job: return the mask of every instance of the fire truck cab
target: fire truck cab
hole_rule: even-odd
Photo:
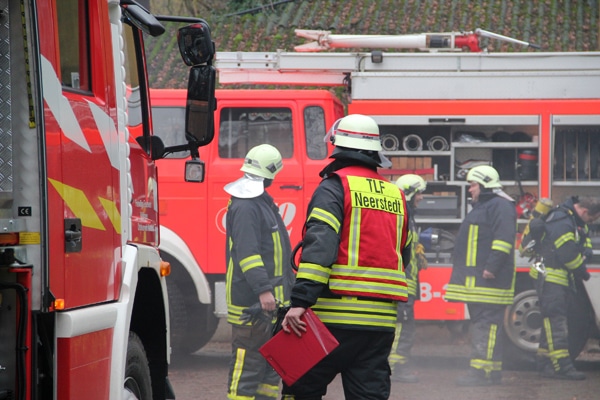
[[[144,50],[144,35],[161,35],[165,29],[158,19],[133,0],[102,0],[30,1],[7,0],[0,3],[0,267],[0,399],[160,399],[175,398],[167,377],[170,354],[169,313],[166,279],[171,268],[159,255],[158,180],[155,161],[169,152],[185,148],[193,156],[212,139],[212,124],[196,122],[210,119],[214,108],[214,69],[210,64],[214,51],[207,23],[196,18],[172,20],[189,24],[179,30],[179,42],[184,60],[191,68],[186,117],[188,128],[170,148],[153,133]],[[186,176],[203,174],[198,158],[187,161]]]
[[[160,249],[162,257],[170,262],[172,270],[168,283],[171,306],[171,327],[174,352],[191,353],[202,346],[211,338],[217,327],[218,317],[226,317],[225,286],[225,215],[229,196],[222,187],[242,176],[240,170],[247,152],[254,146],[264,143],[272,144],[282,153],[284,167],[268,190],[276,201],[294,244],[300,240],[305,211],[310,197],[320,181],[319,172],[328,161],[331,145],[323,140],[327,130],[344,112],[341,102],[327,90],[216,90],[217,108],[215,114],[215,140],[209,145],[200,149],[201,159],[206,163],[208,174],[203,184],[190,186],[185,184],[181,171],[182,158],[188,157],[186,152],[175,153],[157,162],[160,169],[159,184],[161,188],[159,199],[161,239]],[[151,93],[155,132],[165,138],[169,132],[175,137],[180,137],[184,119],[185,90],[171,89],[153,89]]]

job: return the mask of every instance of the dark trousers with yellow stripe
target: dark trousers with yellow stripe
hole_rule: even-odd
[[[473,303],[469,303],[468,307],[471,323],[471,340],[472,350],[470,363],[470,367],[487,378],[494,378],[499,377],[502,369],[502,334],[504,315],[506,306],[504,305]]]
[[[263,324],[251,326],[232,325],[232,356],[230,364],[228,383],[228,399],[235,400],[265,400],[278,398],[280,378],[259,352],[260,347],[271,338],[271,330],[266,331]]]
[[[396,326],[395,337],[390,356],[389,361],[392,372],[395,370],[397,371],[396,367],[403,368],[408,362],[410,357],[410,353],[413,346],[416,329],[416,325],[414,315],[414,308],[415,296],[409,295],[407,303],[398,302],[398,318]]]
[[[572,361],[569,355],[568,348],[568,324],[567,317],[569,296],[570,295],[568,287],[549,282],[543,282],[537,289],[541,315],[543,319],[542,331],[538,353],[539,361],[541,362],[540,369],[549,363],[556,372],[561,371],[572,367]]]

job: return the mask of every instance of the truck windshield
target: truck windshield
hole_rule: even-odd
[[[244,158],[249,149],[260,144],[271,144],[279,150],[283,158],[292,158],[294,146],[293,140],[292,113],[289,108],[225,108],[221,110],[219,132],[219,156],[223,158]]]

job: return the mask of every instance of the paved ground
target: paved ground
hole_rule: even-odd
[[[549,380],[540,378],[534,371],[505,371],[502,386],[479,388],[462,388],[455,386],[454,380],[466,371],[468,364],[469,347],[463,338],[454,338],[446,328],[435,324],[421,324],[418,327],[417,339],[413,351],[415,369],[420,378],[420,382],[416,384],[393,383],[390,400],[445,400],[449,399],[478,400],[600,400],[600,353],[590,352],[583,354],[576,365],[588,375],[588,380],[578,382]],[[170,378],[178,400],[226,399],[226,388],[228,364],[230,355],[229,330],[227,325],[223,324],[219,328],[214,340],[198,352],[182,359],[173,360],[170,372]],[[344,400],[343,392],[340,379],[336,379],[330,386],[328,394],[323,400]]]

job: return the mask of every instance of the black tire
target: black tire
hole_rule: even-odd
[[[197,303],[196,308],[198,314],[191,317],[189,322],[190,330],[188,337],[191,342],[192,340],[189,336],[194,336],[195,344],[195,351],[199,350],[207,344],[212,338],[217,330],[219,319],[214,313],[212,304],[208,305]]]
[[[535,290],[526,290],[515,296],[513,304],[507,307],[504,320],[503,365],[504,369],[513,369],[520,370],[533,368],[535,364],[535,354],[538,348],[542,327],[542,319],[539,306],[539,302],[537,294]]]
[[[151,376],[148,361],[143,344],[139,337],[134,333],[130,331],[128,340],[126,364],[124,384],[124,390],[128,393],[130,399],[133,395],[137,400],[152,400],[153,396],[152,393]]]
[[[188,314],[184,298],[178,286],[174,281],[167,279],[170,323],[170,338],[172,351],[174,355],[187,354],[191,352],[182,344],[186,344],[187,326],[187,314]]]
[[[213,313],[211,304],[206,305],[200,303],[190,295],[186,296],[176,281],[172,279],[167,279],[169,303],[171,342],[171,346],[174,356],[178,356],[187,355],[198,350],[208,343],[216,331],[218,324],[218,319]]]

